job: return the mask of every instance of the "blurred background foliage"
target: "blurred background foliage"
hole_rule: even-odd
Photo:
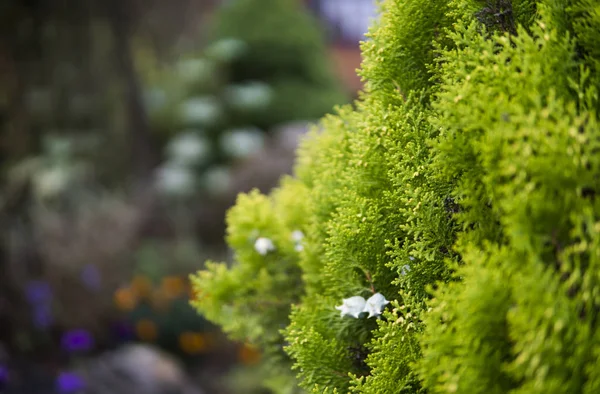
[[[310,123],[351,98],[332,67],[330,49],[323,38],[322,26],[299,0],[238,0],[221,3],[215,0],[2,0],[0,10],[0,392],[19,393],[131,392],[130,382],[160,380],[145,391],[158,393],[163,382],[178,393],[209,392],[254,392],[260,378],[251,369],[260,361],[260,354],[247,344],[229,342],[189,306],[191,292],[187,276],[208,259],[228,260],[228,252],[224,244],[224,214],[239,192],[255,187],[265,191],[273,186],[281,173],[290,172],[296,141]],[[193,379],[157,373],[139,379],[135,365],[156,365],[162,372],[166,365],[183,365]],[[154,348],[127,347],[134,342],[152,344]],[[135,369],[130,369],[118,367],[125,360]],[[152,373],[154,367],[145,366],[143,373]]]

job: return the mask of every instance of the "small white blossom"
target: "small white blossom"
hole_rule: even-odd
[[[194,126],[202,125],[203,126],[207,125],[209,126],[214,124],[221,117],[223,110],[218,100],[211,96],[201,96],[199,97],[193,97],[188,99],[182,103],[180,108],[182,119],[187,125]]]
[[[262,150],[265,144],[265,134],[260,129],[247,127],[248,128],[239,128],[223,132],[220,138],[221,149],[226,153],[234,158],[245,158],[256,154]]]
[[[381,293],[376,293],[367,300],[364,306],[363,312],[369,312],[369,318],[375,316],[379,316],[383,310],[384,307],[389,303]]]
[[[176,65],[177,74],[186,84],[197,83],[205,83],[215,76],[215,65],[211,60],[197,58],[195,59],[190,59],[180,60]]]
[[[296,230],[292,232],[291,237],[294,242],[300,242],[303,240],[304,236],[303,232],[299,230]]]
[[[411,270],[411,267],[409,265],[405,265],[401,267],[401,275],[404,276],[408,274]]]
[[[178,135],[170,141],[167,147],[167,153],[172,161],[182,166],[186,166],[200,162],[210,154],[210,146],[208,141],[199,135],[197,131],[186,131]]]
[[[247,44],[243,41],[233,38],[223,38],[209,46],[206,50],[207,55],[212,58],[220,62],[229,62],[234,60],[244,54],[248,49]]]
[[[189,195],[193,192],[195,185],[195,179],[193,173],[188,168],[172,163],[167,163],[159,168],[156,175],[156,185],[159,191],[168,195],[179,196]]]
[[[269,238],[263,237],[259,237],[255,242],[254,247],[257,252],[263,256],[267,254],[267,253],[275,250],[275,247],[273,243]]]
[[[364,298],[360,296],[354,296],[343,300],[343,304],[334,308],[341,311],[341,316],[349,315],[353,317],[358,318],[359,316],[364,310],[366,302]]]
[[[274,94],[272,88],[268,85],[262,82],[253,81],[237,85],[231,85],[225,89],[225,96],[230,105],[239,110],[248,111],[257,111],[266,108],[271,102]]]
[[[56,166],[43,169],[38,173],[34,175],[33,184],[36,194],[43,199],[46,198],[54,198],[67,189],[71,180],[71,174],[68,168],[64,166]]]
[[[413,261],[416,259],[412,256],[409,256],[409,258],[412,262]]]
[[[302,243],[304,236],[303,232],[299,230],[296,230],[292,232],[291,237],[295,244],[295,249],[298,253],[299,252],[305,249]]]

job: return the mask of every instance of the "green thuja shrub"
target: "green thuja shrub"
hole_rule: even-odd
[[[598,151],[597,86],[589,51],[581,48],[573,26],[589,23],[587,14],[574,15],[566,2],[539,2],[537,6],[537,20],[527,28],[517,27],[517,36],[496,35],[488,38],[479,34],[473,22],[451,33],[458,46],[451,51],[442,51],[441,85],[434,108],[440,116],[433,121],[443,132],[436,143],[439,177],[456,181],[455,193],[465,211],[457,215],[464,228],[460,234],[455,248],[462,258],[462,265],[455,274],[460,283],[440,287],[431,303],[433,311],[425,316],[424,359],[419,363],[427,386],[434,392],[580,392],[594,392],[598,374],[593,366],[597,364],[597,289],[596,225],[600,211],[597,198],[599,161]]]
[[[363,45],[365,90],[355,105],[339,108],[336,115],[324,118],[299,147],[294,179],[285,179],[273,195],[243,194],[228,216],[228,240],[235,252],[234,265],[212,264],[194,277],[195,288],[203,294],[193,304],[234,337],[249,340],[265,350],[273,376],[284,377],[285,366],[291,366],[300,388],[308,392],[413,393],[593,393],[600,389],[598,315],[600,308],[600,236],[600,130],[598,124],[598,1],[454,1],[384,0],[381,17]],[[291,233],[299,228],[304,234],[300,248],[293,248]],[[359,297],[371,300],[381,294],[389,301],[363,306]],[[275,392],[284,392],[284,386],[271,385]],[[271,243],[257,242],[258,237],[266,237]]]

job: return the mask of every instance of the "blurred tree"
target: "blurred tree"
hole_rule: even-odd
[[[316,119],[332,110],[334,105],[345,103],[347,99],[341,89],[341,84],[334,74],[327,55],[324,34],[317,21],[298,0],[239,0],[226,3],[215,14],[212,35],[213,39],[241,39],[249,48],[231,63],[231,82],[259,80],[271,86],[275,93],[267,115],[260,120],[265,124],[255,124],[259,127],[269,126],[295,120],[309,120]]]
[[[145,110],[140,100],[136,69],[132,55],[134,39],[139,37],[155,46],[163,57],[183,33],[191,26],[194,18],[213,1],[203,1],[201,6],[190,0],[108,0],[2,0],[0,4],[0,343],[19,344],[17,338],[31,318],[22,287],[24,278],[37,278],[49,270],[39,255],[38,223],[31,220],[37,172],[48,169],[48,144],[60,150],[69,149],[76,141],[75,160],[84,155],[94,164],[92,174],[100,185],[127,186],[131,180],[143,181],[148,178],[157,159],[156,148],[149,133]],[[54,182],[62,183],[64,173],[52,172]],[[57,136],[66,138],[70,142],[54,144]],[[75,190],[69,201],[76,201],[82,197]],[[169,18],[161,18],[168,11]]]
[[[115,46],[115,56],[119,75],[124,85],[124,91],[130,135],[130,154],[133,173],[139,179],[144,179],[150,176],[153,168],[157,162],[157,157],[150,133],[148,120],[144,106],[141,99],[138,78],[136,74],[130,45],[132,33],[134,31],[135,5],[133,1],[113,0],[106,0],[106,4]]]

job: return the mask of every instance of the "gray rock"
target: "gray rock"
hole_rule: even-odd
[[[119,349],[102,355],[86,364],[81,374],[86,379],[86,388],[82,394],[205,394],[202,390],[194,386],[181,365],[173,358],[161,351],[149,345],[134,344],[125,346]]]

